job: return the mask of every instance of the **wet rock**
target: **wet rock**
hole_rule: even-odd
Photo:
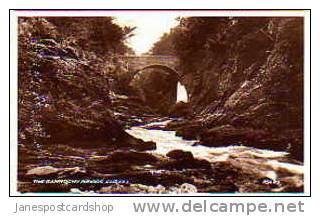
[[[161,169],[175,170],[194,169],[211,169],[211,164],[207,160],[201,159],[182,159],[180,160],[171,160],[161,164],[159,167]]]
[[[235,145],[244,145],[246,146],[279,151],[288,151],[291,157],[300,160],[304,159],[301,154],[303,150],[302,133],[295,131],[290,130],[282,131],[281,135],[276,132],[263,129],[264,128],[259,129],[244,127],[236,127],[228,124],[215,127],[205,130],[200,136],[200,140],[197,144],[213,147]]]
[[[234,193],[239,191],[239,189],[234,183],[230,182],[225,182],[227,183],[211,186],[210,186],[206,188],[199,191],[199,192],[206,193]]]
[[[141,140],[139,144],[135,145],[132,146],[132,148],[139,151],[152,150],[156,149],[156,143],[152,141],[143,141]]]
[[[170,109],[169,114],[170,116],[177,117],[189,116],[192,115],[193,111],[192,113],[192,108],[190,103],[182,102],[181,101],[177,103]]]
[[[174,160],[163,162],[159,165],[160,169],[178,170],[189,169],[211,169],[211,164],[207,160],[194,158],[191,152],[181,150],[177,149],[178,150],[173,150],[167,153],[166,156]]]
[[[110,145],[117,142],[123,144],[126,142],[125,138],[129,139],[131,137],[126,134],[118,123],[110,117],[105,116],[108,123],[99,125],[100,124],[97,120],[96,122],[90,121],[77,122],[71,121],[67,118],[58,118],[49,115],[48,117],[42,120],[42,124],[50,134],[52,138],[49,142],[53,141],[57,143],[68,144],[75,147],[79,147],[94,148],[101,145],[105,144]]]
[[[158,162],[159,159],[155,156],[149,153],[142,152],[126,151],[119,151],[112,153],[110,156],[105,159],[104,158],[104,162],[110,162],[115,163],[119,162],[120,163],[139,164],[149,164],[149,163],[153,164],[157,162]]]
[[[173,193],[197,193],[198,191],[197,192],[197,187],[193,185],[188,183],[185,183],[181,185],[177,188],[169,188],[171,189]]]
[[[58,168],[50,166],[41,166],[43,167],[39,167],[33,168],[27,171],[25,175],[28,177],[34,178],[35,177],[57,178],[70,177],[80,177],[85,175],[86,173],[87,172],[83,169],[79,167],[63,168]]]
[[[290,176],[279,179],[281,184],[283,186],[275,189],[273,189],[273,192],[304,192],[304,183],[301,177],[299,176]]]
[[[57,193],[57,192],[66,193],[70,191],[70,186],[66,184],[35,184],[31,182],[18,182],[18,191],[22,193],[44,193],[48,192],[48,193],[52,192]]]
[[[167,129],[170,130],[175,130],[179,128],[183,127],[189,124],[191,122],[187,120],[185,120],[182,118],[183,119],[179,119],[173,120],[169,122],[168,123],[166,126]]]
[[[51,175],[53,174],[57,174],[60,170],[60,169],[50,166],[46,166],[42,167],[38,167],[31,169],[27,171],[26,175],[43,176]]]
[[[177,149],[178,150],[173,150],[167,153],[166,156],[173,159],[180,160],[192,160],[194,158],[191,152],[181,150]]]
[[[225,161],[221,162],[215,162],[212,167],[213,167],[213,173],[214,173],[213,177],[216,184],[223,184],[228,181],[232,182],[236,182],[238,178],[242,175],[242,171],[241,168],[235,166],[229,161]]]
[[[211,128],[205,131],[201,136],[201,141],[204,145],[211,146],[222,146],[238,144],[249,145],[247,146],[253,145],[250,143],[255,143],[255,145],[258,145],[257,142],[260,143],[262,139],[266,136],[266,132],[265,132],[261,130],[257,130],[250,128],[237,128],[231,125],[223,125],[217,127]]]
[[[183,138],[188,140],[189,139],[191,140],[199,138],[204,129],[204,127],[198,122],[194,121],[190,121],[188,125],[188,122],[185,126],[179,127],[176,130],[176,135],[179,136],[183,137]]]

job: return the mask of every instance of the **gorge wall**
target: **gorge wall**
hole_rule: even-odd
[[[110,84],[118,67],[112,59],[118,53],[125,50],[122,37],[126,35],[125,31],[113,23],[110,17],[102,18],[61,18],[19,18],[18,55],[18,100],[19,112],[18,119],[20,160],[24,160],[25,153],[32,149],[37,152],[45,145],[65,144],[76,147],[95,148],[95,147],[130,148],[139,150],[156,148],[154,143],[146,143],[127,134],[114,116],[110,94],[111,90]],[[85,27],[85,32],[78,30],[79,22]],[[105,46],[103,50],[99,44],[113,44],[112,48]],[[89,30],[94,23],[101,23],[95,29]],[[106,31],[110,38],[105,38],[102,31]]]
[[[171,124],[171,128],[179,129],[177,133],[187,138],[199,138],[204,145],[215,146],[238,144],[278,150],[288,150],[294,158],[303,160],[303,18],[293,17],[256,18],[244,17],[228,17],[216,18],[194,17],[180,20],[180,25],[171,31],[172,39],[175,45],[176,53],[180,59],[180,69],[183,73],[183,81],[187,88],[194,113],[194,118],[183,123]]]

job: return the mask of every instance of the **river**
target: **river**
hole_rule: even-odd
[[[27,192],[38,192],[47,191],[81,193],[174,193],[195,192],[206,193],[239,192],[245,193],[252,192],[303,192],[303,178],[304,168],[303,164],[288,157],[287,153],[236,145],[232,145],[221,147],[208,147],[197,144],[198,140],[186,140],[176,135],[175,131],[165,130],[166,125],[170,122],[178,119],[166,118],[166,120],[154,120],[146,124],[132,127],[125,131],[131,135],[145,141],[152,141],[156,143],[156,149],[147,151],[121,150],[104,147],[85,149],[58,144],[46,146],[31,152],[21,151],[21,154],[26,154],[25,159],[20,162],[20,174],[19,190]],[[116,181],[125,180],[124,184],[113,183],[103,184],[54,184],[50,185],[36,184],[28,182],[35,177],[39,179],[47,178],[62,181],[82,179],[110,181]],[[193,157],[188,159],[179,157],[171,158],[168,153],[173,150],[180,150],[192,153]]]
[[[288,152],[267,150],[265,149],[260,149],[238,145],[232,145],[224,147],[208,147],[200,145],[194,145],[198,140],[185,140],[180,137],[175,135],[175,131],[162,130],[161,128],[163,127],[172,120],[167,120],[165,121],[153,122],[146,125],[132,127],[126,131],[133,136],[144,140],[145,141],[155,141],[157,146],[155,150],[149,152],[160,155],[164,155],[173,150],[179,149],[185,151],[191,152],[195,158],[204,159],[213,164],[217,162],[229,162],[235,166],[250,173],[254,173],[262,178],[267,178],[277,183],[282,178],[289,178],[295,186],[303,185],[303,178],[304,168],[303,164],[288,158]],[[161,129],[149,129],[153,127],[156,126]]]

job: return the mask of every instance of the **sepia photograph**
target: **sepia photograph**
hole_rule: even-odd
[[[17,115],[15,137],[10,144],[16,162],[11,164],[11,181],[19,195],[72,195],[76,196],[115,195],[200,195],[214,196],[219,195],[305,195],[306,172],[309,172],[309,139],[305,139],[305,117],[305,91],[310,91],[305,86],[305,65],[309,60],[305,59],[305,16],[290,11],[283,15],[275,10],[270,16],[254,11],[243,13],[222,13],[218,11],[148,10],[100,11],[17,11],[16,16],[15,40],[9,41],[16,44],[16,70],[10,71],[17,76],[16,99]]]

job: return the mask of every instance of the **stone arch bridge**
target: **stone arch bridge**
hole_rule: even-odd
[[[154,69],[160,69],[170,73],[171,74],[176,76],[177,80],[180,80],[181,76],[181,75],[177,69],[179,62],[177,57],[170,55],[143,55],[139,56],[133,55],[130,55],[126,56],[121,56],[120,58],[125,64],[127,70],[131,72],[133,76],[139,72],[144,70],[153,68]]]
[[[147,90],[142,87],[138,87],[141,97],[145,101],[149,101],[149,106],[161,112],[166,112],[178,101],[182,101],[186,102],[188,99],[188,94],[185,88],[182,84],[183,82],[183,78],[182,73],[178,71],[179,62],[178,58],[174,56],[168,55],[145,55],[139,56],[134,55],[130,56],[125,56],[119,57],[129,73],[129,76],[126,77],[129,84],[139,72],[143,73],[145,71],[149,71],[146,69],[160,69],[156,72],[165,72],[169,75],[167,80],[163,83],[160,78],[159,82],[156,82],[152,88],[147,87]],[[159,105],[159,101],[161,101],[161,105]],[[154,96],[160,93],[160,95]]]

